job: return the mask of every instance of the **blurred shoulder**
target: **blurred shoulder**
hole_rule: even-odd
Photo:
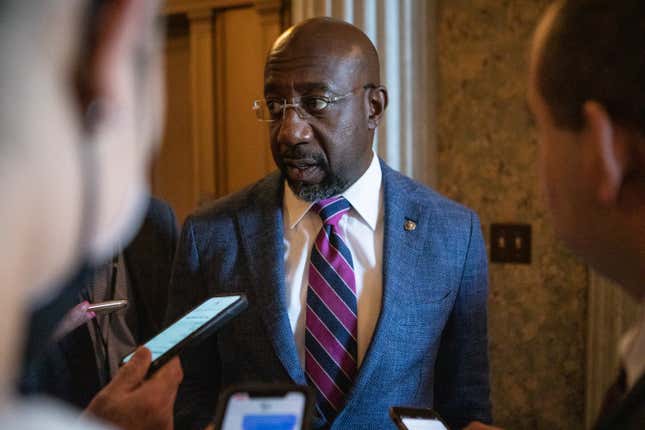
[[[26,400],[16,401],[6,407],[0,415],[0,428],[7,429],[39,430],[43,429],[60,430],[109,430],[115,428],[85,416],[79,417],[80,411],[75,410],[64,404],[58,401],[43,397],[37,397]]]
[[[280,206],[282,201],[283,179],[279,172],[276,171],[239,191],[225,196],[215,200],[193,213],[187,218],[186,223],[194,228],[201,228],[213,225],[222,222],[230,222],[237,214],[252,211],[259,211],[271,206]]]

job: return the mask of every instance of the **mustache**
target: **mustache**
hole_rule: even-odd
[[[327,171],[329,167],[326,159],[324,155],[319,153],[310,153],[297,145],[293,146],[288,147],[280,153],[280,164],[284,165],[284,159],[295,160],[307,160],[308,164],[316,165],[322,168]]]

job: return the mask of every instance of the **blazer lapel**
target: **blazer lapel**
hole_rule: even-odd
[[[250,202],[237,214],[244,251],[251,275],[253,295],[257,301],[256,305],[261,316],[277,356],[293,381],[299,384],[306,384],[304,372],[298,358],[294,337],[288,317],[286,305],[286,292],[284,268],[283,224],[282,211],[283,181],[281,176],[275,173],[257,185],[257,188],[249,193]]]
[[[415,277],[417,257],[423,248],[424,240],[428,226],[422,223],[429,217],[423,215],[423,209],[413,200],[409,198],[403,184],[399,181],[395,172],[381,161],[383,175],[384,197],[383,279],[383,295],[380,315],[369,347],[364,358],[353,388],[349,395],[345,410],[350,414],[354,399],[361,399],[361,392],[370,386],[372,376],[384,352],[388,349],[391,336],[399,331],[400,311],[396,301],[401,289],[416,285]],[[414,229],[410,223],[406,226],[407,221],[414,223]]]

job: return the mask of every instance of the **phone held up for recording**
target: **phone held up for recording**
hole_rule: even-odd
[[[143,345],[152,352],[152,362],[147,375],[152,374],[185,348],[197,344],[221,328],[229,321],[238,315],[247,308],[248,302],[245,294],[231,294],[211,297],[192,310]],[[134,352],[121,359],[121,365],[127,363],[133,356]]]

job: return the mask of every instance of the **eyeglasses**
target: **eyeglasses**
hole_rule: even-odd
[[[292,98],[291,103],[287,103],[287,99],[283,98],[274,98],[255,100],[252,108],[255,112],[258,120],[264,122],[275,122],[280,121],[284,118],[287,108],[293,108],[301,119],[309,119],[315,117],[321,117],[336,103],[349,97],[360,90],[377,87],[372,84],[367,84],[363,86],[356,88],[345,94],[336,96],[307,95]]]

